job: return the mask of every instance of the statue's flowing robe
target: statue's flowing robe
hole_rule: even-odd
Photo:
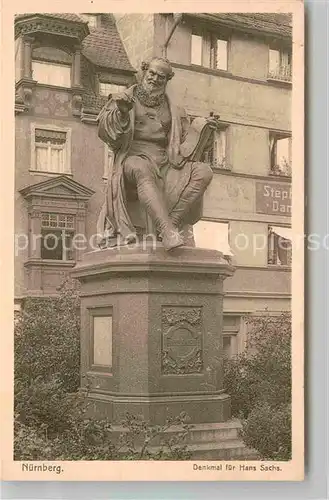
[[[100,113],[98,119],[98,136],[114,151],[113,167],[108,180],[108,185],[104,203],[97,224],[97,233],[102,236],[113,237],[119,234],[125,238],[135,234],[136,230],[128,212],[123,167],[124,161],[129,154],[129,149],[132,143],[134,135],[135,112],[133,106],[125,123],[122,118],[114,100],[109,100]],[[173,209],[190,180],[192,164],[185,160],[180,153],[180,146],[185,140],[189,127],[189,120],[184,110],[175,105],[167,95],[171,116],[171,126],[167,149],[168,161],[164,182],[165,195],[169,213]],[[202,210],[202,200],[191,210],[187,223],[192,224],[200,218]],[[133,96],[134,85],[125,92]]]

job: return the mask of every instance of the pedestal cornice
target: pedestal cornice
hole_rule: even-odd
[[[189,273],[208,275],[221,275],[224,279],[233,275],[235,269],[220,251],[206,249],[189,247],[183,247],[166,252],[161,243],[157,243],[156,248],[151,245],[125,246],[93,251],[85,253],[82,259],[72,271],[72,277],[82,279],[92,279],[93,276],[100,275],[118,273],[146,273],[150,272],[167,273],[165,272],[182,274]]]

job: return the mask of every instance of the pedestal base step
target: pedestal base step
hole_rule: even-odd
[[[223,442],[203,443],[199,443],[195,445],[188,445],[188,450],[192,454],[191,458],[195,460],[235,460],[239,461],[244,460],[258,460],[259,456],[256,451],[246,447],[242,440],[228,440]]]
[[[226,422],[210,424],[196,424],[192,425],[185,440],[182,444],[186,444],[187,449],[191,454],[191,460],[259,460],[259,455],[256,451],[247,447],[239,436],[239,431],[242,427],[240,421],[235,419]],[[153,454],[161,449],[161,442],[167,441],[172,437],[182,432],[182,427],[178,426],[173,426],[155,438],[148,448]],[[116,433],[121,434],[126,430],[119,426],[113,426],[112,430]],[[139,445],[135,447],[139,450]]]

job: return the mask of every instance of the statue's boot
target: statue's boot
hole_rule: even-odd
[[[158,188],[153,180],[144,178],[137,183],[137,190],[140,203],[144,206],[154,223],[161,236],[164,248],[168,251],[174,248],[184,245],[184,239],[180,236],[179,232],[171,220],[169,216],[165,201],[162,192]]]

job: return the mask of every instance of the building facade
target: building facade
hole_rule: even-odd
[[[16,39],[16,266],[15,273],[17,302],[25,296],[55,294],[62,278],[81,256],[82,251],[69,249],[73,238],[80,235],[88,240],[94,234],[111,161],[111,153],[97,137],[96,117],[108,94],[132,83],[142,61],[153,55],[166,56],[172,64],[175,74],[167,89],[192,117],[219,114],[221,126],[206,148],[203,159],[212,165],[214,177],[205,197],[203,219],[194,227],[197,245],[219,248],[230,255],[236,267],[235,275],[225,282],[226,294],[224,301],[224,349],[228,356],[243,350],[247,332],[246,316],[267,311],[274,313],[290,309],[291,289],[291,97],[292,41],[290,16],[280,14],[73,14],[37,15],[17,16],[15,25]],[[51,239],[56,231],[63,244],[50,251]]]
[[[129,61],[116,28],[114,17],[106,14],[87,15],[67,14],[30,14],[17,16],[15,21],[16,65],[16,88],[15,111],[16,115],[15,216],[16,245],[15,252],[15,295],[17,305],[24,296],[54,295],[63,277],[75,264],[84,250],[83,235],[88,241],[95,231],[97,216],[104,197],[104,191],[112,154],[97,137],[97,115],[107,99],[109,93],[125,88],[133,83],[135,71]],[[55,245],[57,236],[59,244]]]

